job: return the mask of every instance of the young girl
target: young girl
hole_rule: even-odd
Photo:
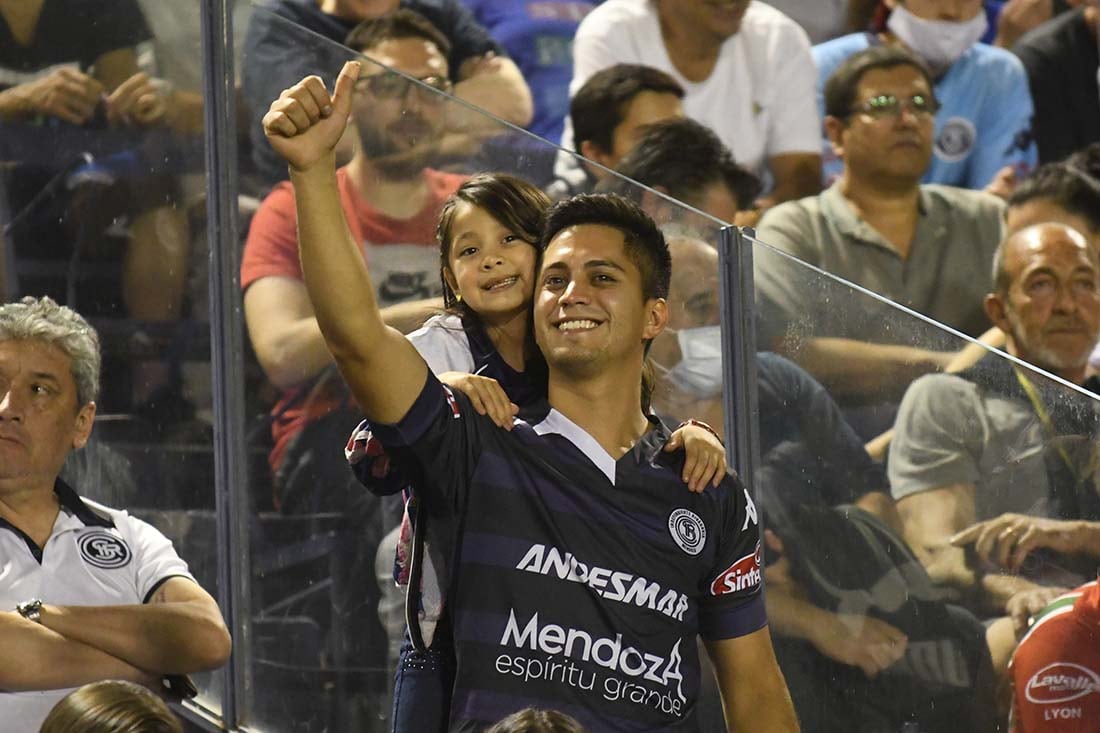
[[[507,174],[481,174],[466,181],[443,207],[437,230],[446,313],[434,317],[408,337],[440,381],[467,394],[478,413],[489,415],[502,429],[510,429],[519,408],[546,398],[546,366],[532,336],[531,309],[539,256],[536,245],[549,199],[534,185]],[[374,493],[389,494],[406,489],[406,515],[396,539],[395,580],[406,589],[405,616],[408,630],[399,656],[395,682],[393,731],[445,731],[454,676],[453,649],[444,601],[447,581],[446,525],[428,523],[429,508],[420,506],[398,461],[393,465],[364,423],[355,430],[346,452],[358,479]],[[724,449],[710,429],[694,424],[680,426],[664,449],[687,451],[683,478],[692,491],[702,491],[709,481],[717,485],[726,472]]]

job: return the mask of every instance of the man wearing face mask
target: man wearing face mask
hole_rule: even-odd
[[[812,48],[819,75],[817,89],[819,108],[824,109],[824,83],[844,60],[856,52],[875,45],[892,45],[908,49],[927,65],[935,82],[934,93],[942,106],[935,119],[934,158],[922,181],[978,189],[995,184],[1000,192],[1010,192],[1013,181],[1026,175],[1038,162],[1030,127],[1034,110],[1023,66],[1011,53],[978,42],[987,29],[987,19],[981,0],[882,0],[890,14],[879,31],[847,35]],[[823,176],[826,184],[840,176],[842,162],[824,141]]]
[[[1035,138],[1041,163],[1056,162],[1094,142],[1100,142],[1100,10],[1100,0],[1085,0],[1081,7],[1037,28],[1023,37],[1011,50],[1021,59],[1026,70],[1035,104]]]

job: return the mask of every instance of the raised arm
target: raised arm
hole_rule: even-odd
[[[289,163],[290,178],[295,188],[299,244],[305,283],[323,337],[360,408],[368,419],[381,423],[397,423],[410,409],[427,377],[427,365],[401,333],[385,324],[363,257],[348,228],[337,189],[334,149],[349,120],[354,82],[359,77],[359,63],[352,61],[344,65],[331,96],[319,77],[310,76],[282,93],[263,118],[264,131],[273,148]]]
[[[41,626],[68,639],[86,645],[141,669],[161,674],[194,672],[218,668],[229,658],[231,641],[216,603],[202,588],[188,578],[176,577],[165,581],[146,604],[110,606],[61,606],[43,605],[40,617]]]

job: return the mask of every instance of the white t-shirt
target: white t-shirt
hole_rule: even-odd
[[[468,338],[459,317],[451,314],[434,315],[425,322],[424,326],[408,335],[408,339],[428,365],[431,372],[437,375],[447,372],[461,372],[471,374],[475,372],[475,365]]]
[[[766,174],[768,158],[783,153],[820,153],[821,124],[816,104],[815,89],[817,74],[806,33],[794,21],[768,5],[752,1],[745,13],[740,31],[725,41],[712,74],[704,82],[689,82],[673,67],[661,35],[656,7],[652,0],[608,0],[583,19],[574,42],[574,73],[569,92],[573,96],[594,73],[617,63],[646,64],[670,74],[685,88],[684,109],[688,116],[711,127],[732,152],[736,162],[760,174]],[[572,130],[568,124],[562,146],[573,147]]]
[[[37,547],[11,525],[0,521],[0,609],[11,610],[19,603],[37,598],[48,604],[68,606],[101,606],[145,603],[163,582],[173,577],[193,578],[168,539],[155,528],[123,511],[110,509],[79,497],[60,483],[57,490],[61,506],[51,534],[39,557]],[[6,731],[37,731],[52,707],[73,689],[12,693],[0,692],[0,727]]]
[[[762,0],[767,4],[778,9],[800,25],[807,33],[812,43],[822,43],[845,33],[847,26],[847,0]]]

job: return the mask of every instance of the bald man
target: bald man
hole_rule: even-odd
[[[908,541],[935,580],[963,588],[983,585],[986,599],[999,607],[1017,587],[1000,581],[1001,576],[981,575],[967,564],[963,548],[950,546],[949,537],[976,522],[1008,512],[1039,516],[1058,516],[1095,511],[1096,498],[1078,494],[1074,455],[1065,448],[1065,436],[1095,437],[1098,431],[1088,399],[992,355],[957,375],[930,375],[913,382],[901,404],[890,451],[889,478]],[[1100,336],[1100,269],[1096,252],[1081,233],[1063,224],[1044,223],[1021,229],[1002,242],[994,255],[994,291],[985,297],[985,310],[993,324],[1006,333],[1006,352],[1086,389],[1098,392],[1096,377],[1086,379],[1087,358]]]

